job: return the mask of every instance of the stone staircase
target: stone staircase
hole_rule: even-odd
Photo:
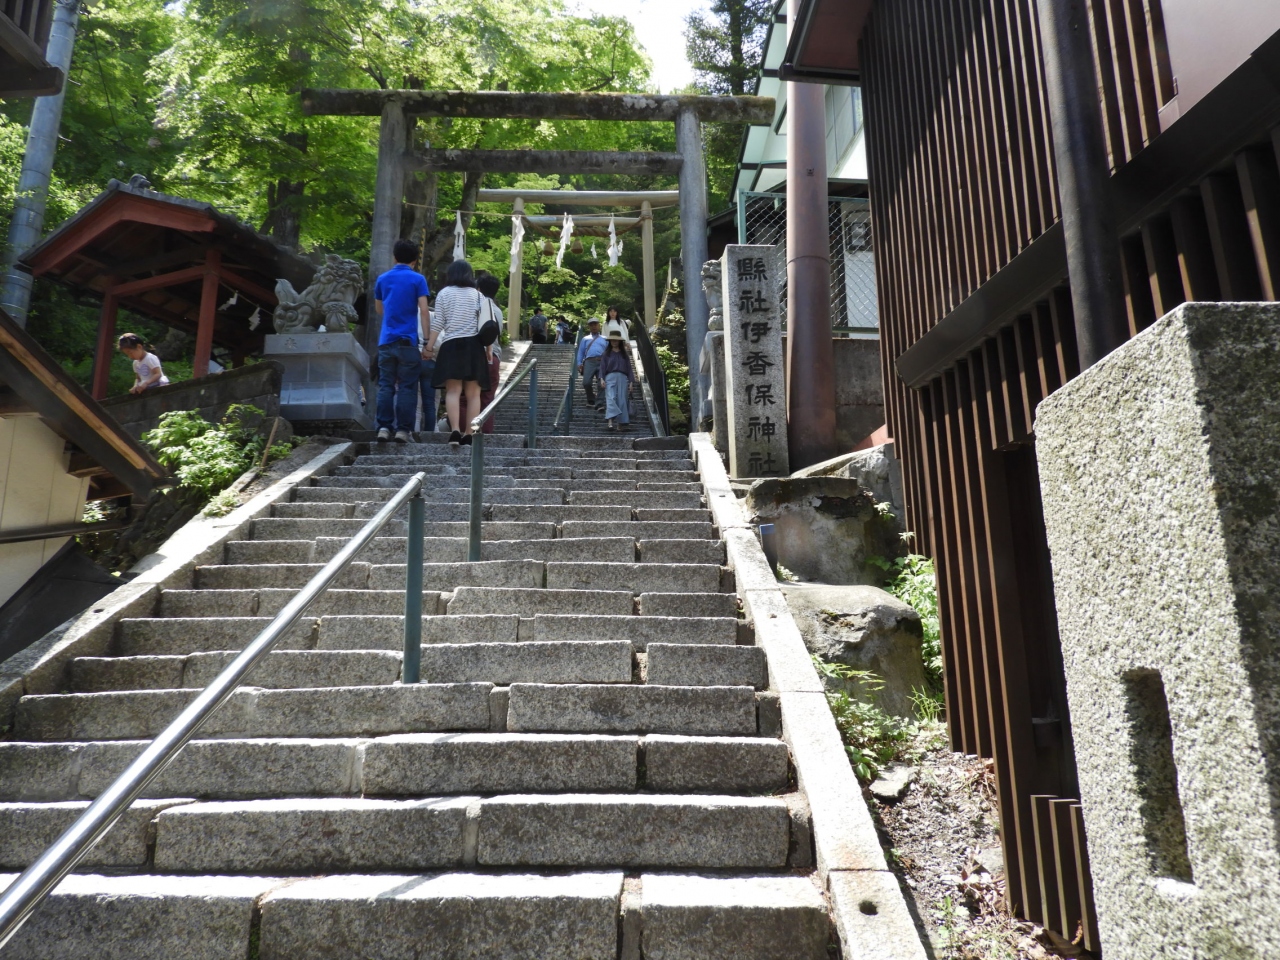
[[[576,347],[571,345],[532,344],[512,373],[513,377],[535,357],[538,361],[539,392],[538,435],[551,435],[573,369]],[[576,436],[605,437],[618,435],[607,429],[603,411],[596,411],[587,406],[580,377],[576,380],[572,415],[562,433]],[[523,433],[527,428],[528,380],[516,385],[507,402],[495,414],[495,431],[502,433]],[[632,412],[629,430],[624,435],[635,437],[648,437],[654,434],[646,409],[642,391],[638,382],[632,391]],[[638,378],[641,372],[639,361],[632,350],[632,360]]]
[[[427,472],[422,684],[400,684],[406,521],[392,522],[189,745],[2,952],[8,958],[512,958],[689,960],[826,958],[837,952],[828,906],[814,871],[810,825],[767,683],[765,655],[740,615],[724,550],[687,451],[674,439],[557,437],[527,451],[520,436],[494,434],[487,449],[482,561],[465,562],[469,452],[438,443],[375,447],[253,522],[251,539],[226,543],[224,562],[196,569],[193,589],[163,590],[152,616],[119,621],[111,655],[72,661],[65,693],[23,697],[0,753],[0,869],[15,871],[33,860],[414,472]]]

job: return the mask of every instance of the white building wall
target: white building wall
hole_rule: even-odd
[[[25,415],[0,418],[0,531],[79,521],[82,515],[90,480],[68,475],[69,454],[65,450],[65,441],[35,416]],[[0,544],[0,605],[6,601],[46,562],[68,541],[64,538],[13,544]]]

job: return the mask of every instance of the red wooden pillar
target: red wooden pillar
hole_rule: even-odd
[[[216,316],[219,281],[218,273],[221,266],[221,255],[219,251],[211,249],[206,252],[205,265],[193,362],[193,379],[208,375]]]
[[[104,295],[95,354],[91,392],[94,399],[99,400],[105,399],[108,395],[110,366],[116,349],[115,335],[118,307],[118,299],[109,287]]]

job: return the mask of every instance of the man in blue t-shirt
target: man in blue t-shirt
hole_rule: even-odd
[[[607,342],[600,332],[601,327],[599,318],[592,317],[588,321],[588,334],[581,339],[576,358],[578,372],[582,375],[584,391],[588,405],[594,407],[603,405],[603,399],[598,404],[594,388],[602,358],[607,346]]]
[[[426,280],[415,268],[419,254],[417,246],[408,240],[396,240],[393,250],[396,266],[378,277],[375,286],[375,308],[382,325],[378,348],[379,379],[376,405],[377,441],[391,440],[393,431],[396,442],[404,443],[410,440],[417,408],[418,387],[422,363],[426,356],[422,336],[430,336],[429,290]]]

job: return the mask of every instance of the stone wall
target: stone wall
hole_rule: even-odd
[[[131,436],[139,439],[143,433],[156,427],[162,414],[174,411],[198,410],[205,419],[216,423],[232,404],[249,404],[262,410],[267,417],[279,416],[283,367],[274,361],[263,361],[237,369],[155,388],[139,396],[128,395],[103,401],[103,405]]]
[[[880,340],[833,338],[835,366],[836,404],[836,449],[843,452],[852,450],[886,422],[880,356]],[[783,347],[785,356],[786,338],[784,334]]]
[[[1104,957],[1110,960],[1149,960],[1154,957],[1243,960],[1280,957],[1280,545],[1280,304],[1192,303],[1181,306],[1045,400],[1037,410],[1036,444],[1080,786]]]

